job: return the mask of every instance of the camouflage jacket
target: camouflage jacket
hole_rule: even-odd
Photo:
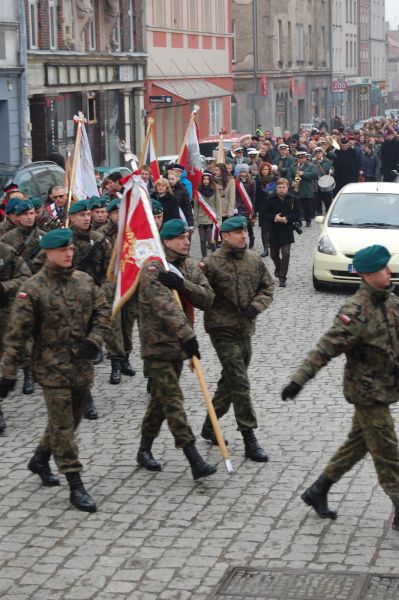
[[[5,314],[9,312],[11,308],[11,304],[21,284],[25,282],[31,275],[31,272],[25,262],[21,257],[17,256],[15,252],[11,247],[0,241],[0,282],[5,292],[7,299],[0,304],[0,317],[1,321],[0,325],[1,329],[5,327],[5,323],[3,319]]]
[[[97,228],[98,233],[103,234],[101,235],[106,235],[106,239],[108,239],[112,246],[113,247],[117,238],[118,232],[118,225],[109,220],[107,222],[98,229]]]
[[[7,219],[0,223],[0,240],[2,240],[3,236],[7,233],[12,230],[16,227],[9,219]]]
[[[100,346],[110,325],[108,304],[102,291],[87,274],[73,269],[61,269],[50,265],[46,262],[39,272],[24,283],[17,294],[12,310],[8,329],[4,341],[3,368],[3,377],[15,380],[18,367],[24,354],[27,339],[33,336],[32,367],[36,381],[43,387],[83,387],[89,385],[93,378],[93,369],[91,361],[77,357],[79,345],[87,336]]]
[[[399,399],[399,301],[390,290],[376,290],[363,282],[357,292],[347,300],[338,313],[331,328],[322,337],[314,348],[296,371],[292,378],[297,383],[302,386],[335,356],[345,353],[347,361],[344,372],[344,394],[347,402],[361,406],[370,406],[394,403]]]
[[[45,232],[41,230],[36,226],[27,228],[19,225],[4,235],[2,241],[13,247],[17,254],[20,256],[27,262],[28,266],[31,266],[33,260],[40,250],[39,244],[41,239]]]
[[[212,305],[205,310],[204,320],[205,328],[207,332],[217,329],[234,330],[239,334],[244,336],[253,334],[255,329],[254,322],[244,318],[242,313],[250,303],[261,312],[267,308],[273,299],[274,283],[263,261],[256,253],[249,250],[241,250],[231,249],[223,242],[221,248],[203,260],[200,264],[215,293],[215,299]]]
[[[180,270],[184,277],[184,288],[180,296],[184,310],[179,307],[172,291],[158,281],[158,276],[164,269],[162,264],[157,260],[149,260],[144,264],[140,274],[139,297],[139,329],[141,345],[141,354],[143,358],[157,358],[163,360],[183,360],[187,358],[182,348],[182,343],[194,337],[193,322],[193,306],[204,310],[210,306],[214,298],[213,291],[208,282],[195,261],[189,258],[167,251],[167,260]]]

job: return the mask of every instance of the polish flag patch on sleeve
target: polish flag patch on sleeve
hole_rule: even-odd
[[[27,294],[26,292],[20,291],[18,294],[18,298],[22,299],[26,299],[28,295]]]
[[[348,325],[351,323],[351,318],[348,316],[344,314],[340,314],[342,315],[339,315],[340,320],[345,324]]]

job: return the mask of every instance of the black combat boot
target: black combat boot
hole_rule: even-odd
[[[112,384],[116,385],[121,383],[121,360],[116,358],[111,358],[111,367],[110,384]]]
[[[391,496],[391,499],[395,508],[395,512],[391,527],[392,527],[393,530],[399,531],[399,496]]]
[[[279,277],[279,287],[286,287],[286,278],[284,277]]]
[[[132,366],[129,359],[129,354],[126,354],[124,359],[121,362],[121,371],[123,375],[130,376],[135,376],[136,372],[136,371]]]
[[[100,348],[93,359],[92,358],[92,363],[93,365],[97,365],[103,362],[103,352],[101,348]]]
[[[190,464],[192,473],[194,480],[214,474],[217,470],[216,466],[208,464],[204,460],[198,452],[194,443],[183,447],[183,451]]]
[[[155,459],[152,454],[151,450],[154,439],[150,437],[146,436],[142,436],[137,456],[137,461],[139,465],[145,468],[150,471],[161,471],[162,469],[160,462]]]
[[[327,495],[334,482],[322,474],[310,487],[305,490],[301,497],[304,502],[309,506],[312,506],[318,515],[322,518],[337,519],[337,512],[329,509],[328,504]]]
[[[32,372],[30,368],[31,367],[25,367],[23,368],[24,376],[22,392],[24,394],[29,395],[34,393],[34,380]]]
[[[215,433],[212,426],[209,415],[208,414],[204,422],[201,433],[201,437],[206,440],[211,442],[211,444],[215,446],[218,445],[218,444]],[[224,440],[226,446],[228,445],[228,441]]]
[[[4,432],[7,426],[6,423],[4,416],[0,408],[0,433]]]
[[[263,448],[259,444],[255,435],[254,430],[250,429],[251,430],[245,430],[241,432],[243,437],[245,448],[245,456],[251,460],[258,462],[268,462],[269,458],[267,454]]]
[[[252,235],[249,239],[249,249],[252,249],[254,247],[255,241],[255,237],[253,236]]]
[[[85,408],[84,417],[89,420],[94,420],[98,419],[98,415],[94,401],[93,396],[92,398],[91,390],[89,390],[85,401]]]
[[[66,477],[70,488],[70,500],[71,504],[79,510],[86,512],[96,512],[97,508],[95,502],[86,491],[80,476],[79,472],[74,472],[70,473],[66,473]]]
[[[51,453],[42,447],[38,446],[34,454],[27,465],[29,470],[33,473],[39,475],[42,481],[43,485],[48,486],[59,486],[60,484],[59,478],[52,473],[49,463]]]
[[[267,257],[269,253],[268,248],[266,247],[264,247],[263,252],[259,255],[262,257]]]

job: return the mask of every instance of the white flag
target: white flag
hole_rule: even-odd
[[[73,193],[77,200],[87,199],[93,196],[98,196],[99,194],[96,182],[93,162],[88,138],[84,123],[82,123],[81,138],[76,164],[75,176],[73,189]]]

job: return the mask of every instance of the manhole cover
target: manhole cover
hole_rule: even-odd
[[[215,600],[399,600],[399,576],[394,576],[375,574],[312,571],[281,569],[267,569],[263,570],[239,567],[228,572],[217,589],[209,600]]]

